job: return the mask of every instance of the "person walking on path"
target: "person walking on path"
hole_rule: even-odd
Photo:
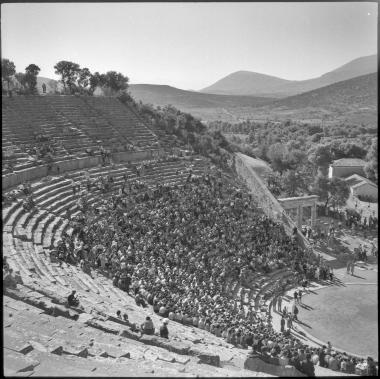
[[[298,304],[301,304],[302,302],[302,293],[303,295],[302,290],[301,288],[298,292]]]
[[[356,263],[352,262],[351,267],[351,274],[353,277],[354,274],[354,270],[355,264]]]
[[[351,261],[350,259],[347,263],[347,274],[349,274],[351,269]]]
[[[284,316],[282,316],[281,319],[280,323],[281,327],[281,331],[282,333],[284,332],[285,322]]]

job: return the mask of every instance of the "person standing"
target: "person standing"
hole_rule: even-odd
[[[351,265],[351,274],[353,277],[354,273],[355,262],[352,262]]]
[[[293,324],[292,323],[292,315],[293,314],[289,313],[287,319],[287,328],[288,330],[292,329]]]
[[[167,327],[168,321],[169,320],[165,318],[163,321],[163,323],[161,327],[160,328],[160,336],[163,338],[169,339],[169,332]]]
[[[329,275],[330,281],[333,281],[333,268],[330,266],[328,267],[329,271]]]
[[[278,308],[277,308],[280,313],[282,310],[282,298],[281,294],[278,298],[278,302],[277,304]]]
[[[321,367],[327,367],[327,364],[325,360],[325,350],[326,346],[324,345],[323,345],[319,352],[319,363]]]
[[[370,376],[377,376],[377,372],[376,365],[372,357],[368,357],[367,360],[367,375]]]
[[[276,312],[277,301],[277,297],[275,296],[273,299],[272,305],[273,307],[273,312]]]
[[[332,352],[331,353],[331,357],[328,363],[328,368],[334,371],[339,371],[340,367],[339,361],[337,360],[336,356],[336,352],[334,351]]]
[[[376,252],[376,248],[374,243],[372,241],[371,244],[371,254],[372,256],[376,256],[377,255]]]
[[[294,303],[298,303],[298,292],[296,289],[294,292],[294,296],[293,294],[294,298]]]
[[[281,318],[280,325],[281,323],[281,331],[282,333],[284,332],[285,324],[285,320],[283,315]]]
[[[300,367],[300,371],[306,375],[308,377],[314,377],[315,375],[315,371],[313,362],[311,360],[311,354],[309,353],[307,354],[306,355],[306,359],[301,362]]]
[[[294,320],[298,321],[298,315],[299,311],[296,305],[294,308],[294,313],[293,311],[294,315]]]
[[[298,294],[298,304],[301,304],[302,302],[302,293],[303,295],[302,289],[299,289]]]
[[[363,248],[363,254],[362,252],[363,256],[363,260],[366,264],[368,260],[367,254],[367,250],[365,245]]]

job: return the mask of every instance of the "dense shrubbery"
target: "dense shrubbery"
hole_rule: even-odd
[[[208,131],[207,127],[199,120],[195,118],[190,114],[182,112],[172,106],[159,107],[155,107],[149,104],[138,103],[128,94],[124,92],[119,98],[120,101],[132,107],[146,120],[155,127],[169,134],[177,136],[183,144],[190,145],[195,152],[208,157],[215,163],[225,168],[229,167],[228,161],[232,158],[231,154],[234,150],[233,146],[229,143],[220,131]]]
[[[269,121],[265,122],[247,121],[236,124],[218,121],[209,123],[210,130],[228,133],[230,139],[236,148],[251,156],[260,158],[269,162],[275,171],[273,175],[267,178],[267,182],[276,196],[295,196],[310,193],[313,187],[313,179],[318,173],[326,175],[329,164],[334,160],[342,158],[359,158],[368,160],[365,170],[367,177],[377,182],[377,129],[370,126],[358,125],[346,125],[342,123],[333,125],[311,124],[288,120],[284,121]],[[288,178],[293,178],[296,182],[293,186]]]

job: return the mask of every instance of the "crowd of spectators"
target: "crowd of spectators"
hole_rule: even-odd
[[[340,226],[344,223],[345,226],[351,229],[375,230],[378,226],[378,219],[373,211],[371,215],[369,212],[364,212],[363,209],[358,207],[358,203],[356,201],[355,205],[355,209],[348,208],[342,209],[336,209],[334,210],[330,208],[328,210],[328,217],[338,220],[338,226]],[[318,215],[325,216],[324,206],[317,206]]]
[[[318,265],[318,260],[298,247],[297,243],[285,234],[282,226],[263,215],[257,208],[249,195],[225,179],[217,168],[200,176],[188,175],[186,183],[182,186],[148,186],[142,181],[126,181],[119,192],[104,200],[98,209],[82,208],[83,212],[72,220],[73,231],[71,235],[64,236],[58,247],[58,257],[88,268],[95,267],[112,277],[114,285],[132,294],[137,304],[143,307],[152,306],[155,313],[164,318],[206,330],[237,346],[245,348],[252,347],[260,353],[280,357],[287,354],[288,346],[306,350],[307,346],[291,336],[290,332],[280,333],[273,330],[270,314],[262,309],[256,310],[252,304],[244,304],[244,299],[237,300],[231,297],[226,285],[227,281],[235,281],[248,286],[262,272],[268,272],[281,267],[289,267],[306,280]],[[265,349],[267,340],[273,340],[276,349]]]
[[[112,278],[113,284],[133,296],[137,305],[144,307],[152,306],[154,311],[163,318],[206,330],[240,348],[251,348],[265,359],[272,359],[278,364],[291,364],[308,375],[313,375],[316,355],[321,363],[320,351],[309,347],[291,334],[292,320],[281,333],[274,330],[270,313],[267,309],[246,304],[242,295],[240,301],[233,297],[226,283],[233,282],[249,287],[260,274],[270,272],[278,268],[287,267],[293,271],[294,284],[302,284],[305,288],[309,279],[332,279],[333,271],[318,258],[300,248],[295,240],[286,235],[282,225],[265,216],[257,207],[250,195],[223,176],[222,172],[214,167],[204,174],[196,176],[190,172],[184,185],[161,185],[149,186],[139,179],[132,181],[125,177],[119,192],[105,198],[97,209],[86,205],[86,196],[73,185],[81,212],[71,220],[72,234],[63,234],[56,251],[57,258],[79,266],[88,274],[95,268]],[[288,282],[279,278],[276,287],[280,292]],[[168,335],[167,322],[161,328],[163,338]],[[140,328],[150,331],[150,321]],[[96,182],[104,182],[104,177]]]

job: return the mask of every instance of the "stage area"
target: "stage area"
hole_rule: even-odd
[[[303,329],[313,336],[324,342],[330,341],[334,347],[355,354],[366,356],[371,355],[376,361],[378,357],[378,312],[377,289],[377,267],[373,266],[368,269],[355,269],[355,276],[346,273],[346,269],[335,270],[338,285],[332,285],[313,290],[310,294],[303,297],[304,307],[300,307],[299,318]]]

